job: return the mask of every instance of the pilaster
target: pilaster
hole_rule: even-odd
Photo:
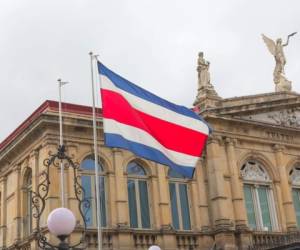
[[[225,187],[224,172],[224,166],[222,166],[220,151],[220,143],[222,143],[221,138],[214,136],[209,138],[207,145],[207,170],[208,176],[209,194],[212,210],[213,223],[216,230],[226,230],[231,227],[229,212],[227,207],[228,199],[224,187]]]
[[[1,202],[0,200],[1,204],[0,209],[1,209],[0,214],[0,244],[4,249],[6,246],[6,237],[7,221],[6,223],[7,213],[6,201],[7,191],[7,178],[8,177],[4,176],[0,178],[0,182],[1,198],[0,196]]]
[[[237,229],[243,229],[247,228],[246,221],[247,223],[246,211],[243,198],[242,187],[240,183],[239,176],[239,166],[237,166],[237,163],[235,149],[236,140],[235,140],[231,138],[227,138],[225,139],[227,151],[227,157],[229,168],[231,178],[230,185],[231,185],[232,199],[234,211],[235,224]]]
[[[18,165],[13,168],[13,172],[16,185],[15,194],[15,198],[14,196],[15,202],[14,221],[14,225],[15,229],[13,230],[15,233],[14,238],[14,242],[17,243],[21,238],[21,227],[22,223],[21,218],[21,167],[22,166]]]
[[[116,192],[116,196],[117,218],[117,223],[118,227],[128,227],[129,220],[128,215],[129,214],[126,193],[127,195],[126,188],[127,187],[124,176],[123,161],[122,152],[120,149],[114,148],[113,151],[114,164],[115,172],[116,185],[115,186]]]
[[[169,202],[170,198],[169,197],[169,189],[168,180],[166,176],[165,171],[166,170],[164,166],[157,165],[158,179],[159,198],[160,218],[160,225],[162,229],[169,229],[172,224],[170,203]]]
[[[195,214],[199,215],[199,221],[200,229],[203,231],[208,231],[210,228],[209,213],[208,208],[207,193],[207,186],[205,185],[204,170],[204,162],[203,158],[200,158],[197,164],[195,173],[197,182],[197,187],[199,196],[198,201],[200,203],[195,203],[195,207],[196,209]]]
[[[288,231],[292,231],[296,229],[297,228],[296,223],[296,217],[291,194],[291,190],[289,185],[287,172],[284,163],[284,157],[283,153],[284,147],[279,145],[275,145],[273,148],[275,153],[276,163],[277,166],[279,171],[280,179],[280,185],[282,197],[282,203],[284,210],[284,214],[286,221],[286,227]]]

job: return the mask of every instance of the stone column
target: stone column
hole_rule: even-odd
[[[117,218],[117,223],[119,227],[128,227],[129,223],[129,222],[128,213],[129,215],[128,209],[127,198],[126,194],[127,186],[126,182],[124,175],[124,168],[123,164],[122,151],[119,149],[115,148],[113,149],[114,163],[115,175],[116,181],[115,186],[116,192],[116,196]]]
[[[247,215],[244,202],[243,197],[242,185],[240,184],[239,175],[239,166],[237,166],[237,163],[235,151],[235,145],[236,141],[235,140],[230,138],[226,138],[227,154],[227,156],[229,168],[231,178],[230,185],[231,185],[232,199],[234,211],[235,224],[237,229],[243,229],[247,228]]]
[[[37,191],[37,187],[39,183],[39,152],[40,148],[36,148],[38,149],[33,150],[30,155],[29,165],[30,165],[32,172],[32,191],[35,192]],[[37,221],[34,217],[33,219],[32,222],[32,228],[33,232],[35,232],[37,228]],[[34,208],[32,212],[35,213],[35,212]],[[24,204],[24,201],[23,202]]]
[[[16,185],[15,194],[15,202],[14,221],[15,231],[16,233],[14,239],[15,237],[15,243],[17,243],[21,238],[21,224],[22,226],[21,219],[21,167],[22,166],[18,165],[13,169],[14,173],[13,172]]]
[[[221,150],[220,146],[222,143],[222,139],[213,135],[209,139],[207,146],[207,171],[209,190],[209,197],[211,206],[212,214],[212,220],[214,227],[214,236],[217,249],[232,250],[237,249],[236,244],[236,240],[235,235],[233,230],[229,212],[231,208],[228,198],[228,194],[226,192],[226,183],[224,177],[225,170],[224,167],[224,155],[221,155]]]
[[[204,170],[204,162],[202,158],[198,161],[195,172],[197,183],[198,192],[199,196],[198,203],[193,205],[197,208],[195,213],[199,216],[199,224],[201,228],[202,231],[208,231],[210,227],[209,213],[208,208],[207,193],[207,186],[205,185]],[[198,219],[197,222],[198,224]]]
[[[6,223],[7,213],[6,205],[7,187],[7,178],[8,177],[4,176],[0,179],[1,201],[0,200],[1,204],[0,210],[1,208],[0,215],[0,223],[0,246],[2,246],[3,250],[6,246],[6,231],[7,227]]]
[[[282,196],[282,202],[284,209],[284,213],[286,221],[286,227],[288,231],[292,231],[297,229],[296,222],[296,217],[292,199],[291,190],[290,185],[289,187],[288,177],[284,163],[283,147],[279,145],[275,145],[274,147],[276,162],[277,167],[279,171],[280,179],[280,185]]]
[[[156,163],[157,167],[158,179],[159,201],[160,219],[161,229],[164,233],[162,238],[160,242],[159,241],[157,242],[163,249],[168,250],[172,250],[177,248],[176,243],[176,241],[174,237],[173,231],[170,230],[171,228],[172,223],[171,212],[170,202],[169,187],[168,179],[166,175],[167,169],[166,167]]]
[[[158,164],[157,163],[158,180],[159,198],[159,202],[161,223],[161,228],[164,229],[168,229],[172,223],[171,216],[170,211],[171,213],[170,203],[168,181],[166,177],[165,171],[165,167]]]
[[[220,229],[227,228],[230,224],[228,209],[226,209],[227,198],[228,198],[225,192],[225,186],[224,173],[222,164],[223,164],[220,160],[220,138],[215,137],[211,137],[208,141],[207,146],[207,171],[208,175],[209,195],[212,207],[213,222],[215,227]]]
[[[165,168],[161,166],[158,166],[157,168],[157,164],[155,164],[155,168],[152,168],[152,174],[150,177],[149,183],[150,183],[149,187],[148,194],[152,193],[152,196],[150,195],[148,195],[149,202],[150,208],[150,215],[152,218],[152,225],[153,229],[161,229],[161,225],[162,225],[161,221],[160,206],[160,199],[159,197],[162,190],[159,188],[158,181],[157,169],[160,168]]]

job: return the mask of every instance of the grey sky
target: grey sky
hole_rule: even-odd
[[[196,68],[197,52],[204,51],[206,59],[211,62],[211,78],[217,92],[223,97],[228,97],[261,93],[274,91],[272,76],[274,61],[262,41],[260,34],[264,33],[274,39],[280,37],[286,38],[289,33],[300,30],[300,0],[283,1],[279,0],[223,0],[215,1],[189,0],[185,1],[171,0],[101,0],[44,0],[0,0],[0,107],[1,115],[0,142],[6,137],[46,99],[57,100],[57,77],[72,82],[64,87],[64,101],[87,105],[91,105],[90,73],[88,52],[92,50],[100,55],[101,61],[117,73],[131,81],[171,101],[184,105],[191,106],[196,96],[197,81]],[[290,40],[290,44],[285,50],[287,59],[286,76],[293,81],[293,90],[300,92],[300,32]]]

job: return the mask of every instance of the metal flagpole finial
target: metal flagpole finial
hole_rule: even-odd
[[[62,81],[60,78],[56,81],[58,81],[60,87],[64,85],[70,83],[66,81]]]

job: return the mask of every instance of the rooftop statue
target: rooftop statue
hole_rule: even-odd
[[[273,56],[274,56],[276,64],[274,69],[273,76],[274,82],[276,87],[275,88],[276,92],[283,91],[291,91],[291,81],[288,80],[285,76],[284,68],[286,63],[286,59],[284,54],[283,47],[287,46],[289,42],[290,37],[294,36],[297,32],[291,33],[293,34],[288,35],[286,43],[282,44],[282,39],[280,38],[276,40],[276,42],[269,38],[263,34],[262,33],[262,37],[268,49]]]
[[[204,55],[203,52],[199,52],[198,57],[198,64],[197,68],[198,74],[198,90],[202,89],[203,88],[211,88],[212,86],[210,82],[210,74],[209,69],[210,63],[204,59]]]

